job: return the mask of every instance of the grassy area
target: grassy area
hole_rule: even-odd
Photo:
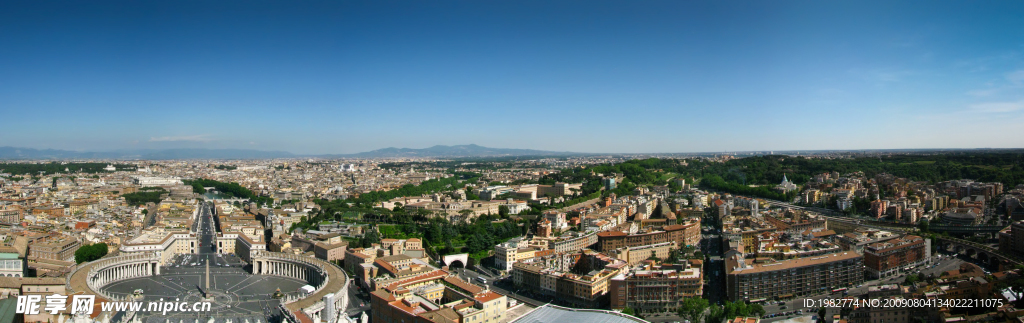
[[[678,174],[670,172],[666,172],[660,174],[656,181],[659,182],[664,181],[666,182],[674,178],[679,176]]]
[[[469,253],[469,257],[477,260],[477,263],[481,262],[479,261],[490,256],[489,254],[489,250],[482,250],[476,253],[470,254]]]
[[[997,171],[1003,169],[1002,167],[991,165],[973,165],[973,167],[984,169]]]
[[[920,165],[929,165],[934,164],[937,162],[932,160],[931,160],[928,160],[924,161],[916,161],[912,162],[900,163],[899,165],[903,166]]]
[[[362,213],[357,211],[348,211],[341,213],[341,219],[352,220],[357,220],[361,219],[361,217]]]
[[[413,236],[405,233],[396,225],[379,224],[378,229],[380,233],[382,238],[401,239],[414,238],[420,238],[420,236]]]

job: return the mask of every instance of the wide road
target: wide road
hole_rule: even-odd
[[[215,245],[216,228],[213,216],[212,207],[210,203],[203,203],[200,210],[196,235],[199,237],[199,244],[196,255],[200,265],[212,260],[217,262]]]
[[[719,304],[723,304],[726,298],[725,273],[724,259],[722,253],[723,248],[721,238],[721,229],[716,220],[710,217],[705,217],[703,223],[702,234],[701,251],[707,255],[703,270],[704,280],[705,278],[704,294],[710,303]]]

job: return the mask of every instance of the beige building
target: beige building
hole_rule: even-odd
[[[625,274],[621,274],[612,279],[610,287],[610,307],[614,309],[620,309],[628,307],[639,313],[649,313],[676,312],[682,305],[682,301],[687,298],[702,297],[703,293],[703,271],[701,267],[702,261],[696,260],[692,263],[653,265]]]
[[[516,262],[513,266],[512,276],[514,284],[519,288],[525,288],[555,296],[576,306],[585,307],[600,307],[606,305],[608,300],[607,296],[610,279],[618,274],[627,270],[628,266],[624,261],[606,256],[588,249],[570,253],[558,253],[543,257],[537,257],[524,261]]]
[[[655,244],[632,247],[625,247],[613,250],[607,253],[611,256],[624,261],[631,266],[638,264],[643,261],[648,259],[655,258],[663,260],[668,258],[672,250],[678,249],[678,245],[673,241]]]
[[[346,241],[333,244],[317,243],[314,247],[314,255],[318,258],[329,261],[343,261],[345,258],[345,250],[349,243]]]
[[[76,238],[59,234],[51,236],[33,241],[29,246],[28,251],[28,258],[35,258],[59,260],[66,260],[73,259],[75,251],[81,246],[81,242]]]

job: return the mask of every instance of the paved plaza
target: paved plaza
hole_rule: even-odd
[[[203,302],[206,295],[211,298],[212,312],[141,312],[137,314],[148,323],[191,322],[201,318],[204,323],[211,317],[216,322],[281,322],[283,317],[280,312],[280,300],[272,297],[279,289],[283,294],[296,295],[300,287],[307,285],[305,281],[287,277],[264,275],[251,275],[246,263],[233,254],[218,254],[214,247],[215,220],[208,207],[204,207],[194,229],[199,232],[200,242],[198,253],[178,255],[160,269],[160,275],[126,279],[108,284],[101,289],[111,296],[118,297],[133,295],[137,290],[141,292],[143,302]],[[207,269],[209,273],[209,282],[207,282]]]
[[[279,300],[272,298],[276,290],[289,294],[295,294],[306,282],[296,279],[286,277],[262,275],[255,276],[250,274],[240,265],[241,261],[226,261],[219,259],[210,262],[210,294],[213,298],[211,313],[178,312],[164,315],[160,313],[139,313],[143,316],[158,316],[166,318],[196,318],[213,316],[228,317],[261,317],[265,319],[279,317],[278,306]],[[206,284],[206,265],[198,262],[180,265],[181,261],[188,258],[188,254],[176,260],[174,264],[161,268],[161,274],[156,276],[128,279],[112,283],[102,289],[111,296],[129,296],[137,290],[142,290],[143,301],[167,301],[198,302],[202,300]],[[210,258],[229,258],[211,255]],[[226,263],[231,265],[222,266]]]

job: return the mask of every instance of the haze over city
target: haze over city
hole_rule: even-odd
[[[598,0],[379,1],[95,0],[87,1],[0,1],[0,322],[113,323],[797,323],[1024,322],[1024,1]]]
[[[299,6],[288,3],[220,1],[148,2],[112,1],[99,3],[3,2],[0,8],[0,102],[6,122],[0,128],[0,146],[94,151],[153,148],[228,148],[287,151],[299,154],[354,153],[388,147],[416,148],[473,143],[489,147],[620,153],[759,150],[1022,147],[1024,99],[1024,29],[1020,28],[1024,2],[999,1],[980,6],[972,2],[823,2],[649,1],[641,5],[623,1],[550,2],[309,2]]]

